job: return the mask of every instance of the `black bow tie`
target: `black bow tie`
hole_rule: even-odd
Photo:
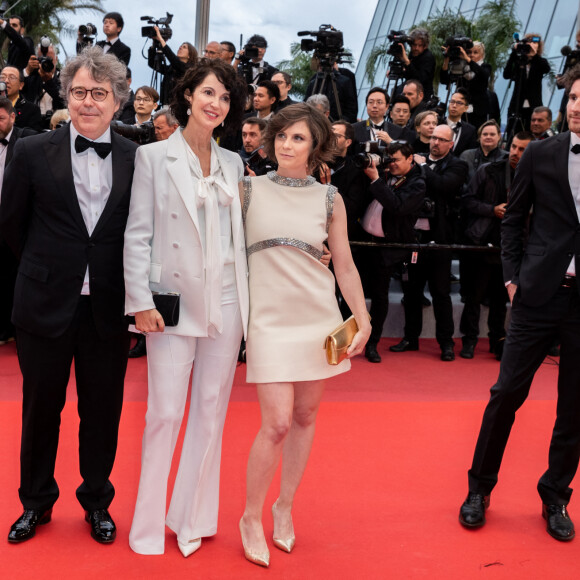
[[[104,159],[108,156],[111,151],[111,143],[101,142],[97,142],[91,141],[85,138],[78,134],[75,141],[75,150],[77,153],[81,153],[92,147],[101,158]]]
[[[2,138],[4,139],[0,139],[0,144],[3,144],[1,145],[7,146],[9,142],[6,138]]]
[[[580,153],[580,144],[576,144],[571,148],[571,152],[575,154],[576,154]]]
[[[112,47],[112,43],[110,41],[106,41],[105,40],[104,45]]]
[[[461,122],[457,122],[453,130],[454,130],[455,133],[458,133],[462,126],[462,124]]]
[[[375,130],[380,130],[382,131],[384,127],[384,122],[379,125],[375,124],[376,123],[371,122],[371,127]]]

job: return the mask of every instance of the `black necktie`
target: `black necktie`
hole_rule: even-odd
[[[0,139],[0,144],[3,144],[1,145],[7,146],[9,142],[6,138],[2,138],[4,139]]]
[[[575,154],[576,154],[580,153],[580,144],[576,144],[571,148],[571,152]]]
[[[97,142],[91,141],[85,138],[78,134],[75,141],[75,149],[77,153],[81,153],[85,151],[90,147],[94,148],[97,154],[104,160],[111,151],[111,143]]]

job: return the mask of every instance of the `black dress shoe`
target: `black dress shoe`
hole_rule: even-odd
[[[473,359],[474,355],[474,351],[476,344],[472,342],[464,342],[463,345],[462,349],[460,352],[460,357],[464,358],[465,359]]]
[[[441,360],[447,362],[453,361],[455,360],[455,356],[453,348],[453,346],[449,345],[447,346],[441,347]]]
[[[502,338],[498,340],[494,346],[494,352],[496,359],[496,360],[501,361],[503,354],[504,347],[505,343],[505,338]]]
[[[547,523],[547,532],[554,538],[561,541],[571,541],[575,536],[575,530],[573,522],[570,518],[565,505],[549,505],[543,504],[542,509],[542,514]]]
[[[418,351],[419,349],[418,341],[408,340],[404,338],[398,344],[390,346],[389,350],[393,352]]]
[[[25,541],[33,537],[37,526],[45,524],[51,521],[52,508],[44,511],[27,509],[24,512],[11,527],[8,537],[8,541],[11,543],[17,543]]]
[[[475,528],[483,526],[486,522],[485,517],[485,510],[490,506],[490,495],[484,496],[478,493],[469,492],[467,498],[460,508],[459,519],[460,523],[465,527],[470,528]]]
[[[146,343],[146,339],[144,335],[139,335],[136,343],[134,347],[129,351],[128,356],[130,358],[138,358],[147,355]]]
[[[86,511],[84,520],[91,524],[91,535],[98,543],[110,543],[114,541],[116,537],[116,527],[114,522],[107,509],[97,509],[99,510]]]
[[[380,363],[382,359],[381,358],[381,357],[377,351],[376,345],[372,344],[374,345],[367,345],[365,349],[365,357],[370,361],[368,362],[376,363]]]

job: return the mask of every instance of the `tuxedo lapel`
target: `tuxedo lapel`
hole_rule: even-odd
[[[577,213],[575,203],[569,182],[568,173],[568,161],[570,145],[570,133],[567,131],[556,136],[549,138],[554,140],[553,143],[552,160],[558,176],[559,184],[559,188],[563,193],[565,202],[573,213],[577,218]]]
[[[63,196],[76,223],[83,233],[88,237],[88,231],[82,215],[75,188],[74,183],[71,158],[70,139],[70,124],[65,127],[54,131],[52,135],[46,150],[46,157],[56,185],[56,190],[60,192]]]
[[[122,138],[112,131],[111,133],[112,177],[112,184],[111,191],[104,209],[90,237],[97,236],[115,210],[118,204],[129,188],[133,173],[132,166],[134,163],[134,156]]]

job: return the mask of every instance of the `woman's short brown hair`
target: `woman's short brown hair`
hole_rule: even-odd
[[[423,121],[427,116],[431,115],[435,116],[438,121],[438,116],[437,112],[431,110],[427,110],[419,113],[417,115],[414,122],[415,128],[418,128]]]
[[[193,94],[196,88],[205,80],[208,75],[213,74],[224,86],[230,92],[230,108],[222,126],[214,128],[214,136],[234,133],[240,128],[246,101],[247,90],[245,82],[236,73],[232,66],[218,59],[213,59],[202,58],[196,66],[188,67],[173,91],[170,106],[172,112],[181,126],[185,127],[189,118],[187,112],[190,106],[185,97],[186,92]]]
[[[332,125],[324,114],[304,103],[298,103],[283,108],[270,119],[264,137],[264,149],[268,157],[272,160],[276,160],[275,151],[275,139],[278,134],[297,122],[304,121],[307,125],[314,140],[308,161],[308,170],[312,171],[322,163],[330,163],[336,155],[336,138],[332,129]]]

